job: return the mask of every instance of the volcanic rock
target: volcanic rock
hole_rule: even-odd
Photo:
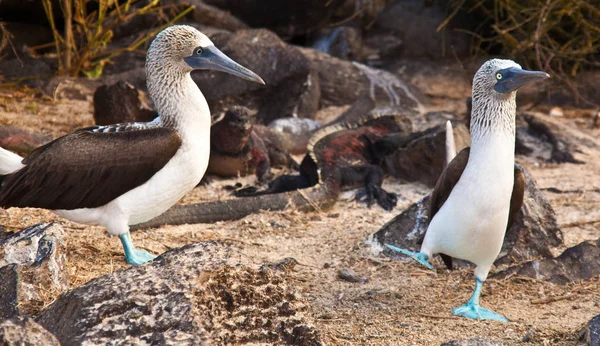
[[[252,27],[258,28],[262,27],[270,29],[286,39],[304,35],[317,30],[325,26],[338,8],[344,3],[344,0],[333,0],[329,1],[315,0],[291,1],[269,0],[204,0],[205,3],[215,6],[226,11],[230,11],[236,17],[240,19]]]
[[[581,332],[580,341],[583,341],[585,345],[590,346],[596,346],[600,345],[600,315],[598,315],[593,318],[588,323]]]
[[[512,267],[497,274],[493,277],[502,278],[516,274],[522,276],[530,277],[539,280],[543,280],[562,285],[592,278],[600,274],[600,239],[593,241],[587,241],[569,248],[556,258],[547,258],[539,260],[535,260]]]
[[[26,317],[15,317],[1,322],[0,325],[0,345],[13,346],[11,345],[28,346],[60,346],[60,344],[54,336],[30,318]]]
[[[207,71],[192,75],[207,99],[213,112],[218,112],[231,105],[236,104],[257,110],[257,122],[261,124],[267,124],[275,119],[292,116],[305,117],[312,117],[319,105],[319,87],[318,80],[311,73],[309,60],[295,47],[288,45],[273,33],[267,30],[240,30],[233,34],[226,44],[219,47],[223,52],[234,60],[255,72],[265,80],[264,86],[246,81],[221,72]]]
[[[319,336],[309,321],[306,302],[300,295],[298,289],[287,282],[284,274],[273,271],[266,266],[256,269],[244,256],[224,245],[213,241],[193,244],[169,251],[143,266],[131,267],[93,280],[64,294],[38,317],[37,321],[55,335],[63,346],[85,344],[105,344],[109,343],[130,344],[196,345],[204,343],[225,344],[254,344],[259,343],[301,345],[321,345]]]
[[[126,82],[120,81],[113,85],[103,85],[97,88],[93,95],[94,109],[94,120],[97,125],[107,125],[119,123],[134,122],[146,122],[151,121],[158,116],[157,112],[150,109],[145,100],[144,95],[132,85]]]
[[[44,298],[49,294],[60,293],[67,290],[69,283],[68,275],[65,265],[65,258],[66,248],[62,240],[64,229],[57,223],[33,225],[16,233],[0,233],[0,292],[0,321],[14,316],[18,314],[27,314],[39,310],[44,303]]]

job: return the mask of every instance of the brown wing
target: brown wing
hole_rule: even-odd
[[[519,216],[519,213],[522,206],[524,199],[525,185],[525,177],[522,171],[515,167],[514,172],[514,184],[510,202],[510,206],[509,215],[507,226],[507,232]]]
[[[4,178],[0,192],[0,207],[34,207],[50,209],[63,209],[92,208],[101,206],[130,190],[146,182],[173,157],[181,144],[181,139],[174,129],[155,127],[133,131],[113,132],[94,132],[99,128],[86,128],[59,138],[35,150],[23,162],[26,166],[20,170]]]
[[[438,180],[430,198],[429,213],[429,220],[432,220],[434,216],[439,210],[448,198],[452,190],[459,180],[468,162],[470,152],[470,148],[468,147],[459,152],[444,170]]]

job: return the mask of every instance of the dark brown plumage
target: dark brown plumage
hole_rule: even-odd
[[[82,129],[57,139],[38,148],[22,161],[25,167],[4,177],[0,191],[0,207],[34,207],[54,210],[63,209],[93,208],[101,206],[146,182],[173,157],[181,144],[181,138],[174,129],[159,127],[144,128],[112,126],[110,127],[93,127]]]
[[[448,165],[439,178],[431,195],[428,213],[430,221],[435,215],[446,201],[460,178],[469,160],[470,148],[469,146],[458,153]],[[514,173],[514,184],[510,202],[509,216],[506,230],[508,230],[519,216],[519,212],[523,203],[525,187],[525,178],[522,172],[515,168]],[[444,254],[440,254],[447,268],[452,270],[452,257]],[[424,238],[424,234],[418,243],[421,244]]]

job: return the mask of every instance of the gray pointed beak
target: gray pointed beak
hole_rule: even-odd
[[[195,69],[215,70],[225,72],[250,81],[259,83],[264,85],[265,83],[262,78],[255,73],[232,60],[218,49],[215,46],[203,47],[200,54],[195,53],[191,56],[183,59],[191,67]]]
[[[515,91],[522,86],[529,83],[546,79],[551,77],[548,73],[540,71],[533,71],[525,70],[518,68],[513,67],[498,71],[497,74],[503,77],[499,80],[498,80],[494,88],[494,90],[500,93],[507,93]]]

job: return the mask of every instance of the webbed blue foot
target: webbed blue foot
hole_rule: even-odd
[[[385,244],[385,246],[397,252],[399,252],[412,258],[419,263],[428,268],[432,270],[436,270],[434,268],[428,261],[429,256],[423,253],[419,252],[415,252],[403,249],[387,244]]]
[[[504,322],[508,322],[509,320],[503,316],[496,313],[492,311],[482,307],[478,304],[474,304],[470,302],[463,305],[452,309],[452,313],[455,315],[478,320],[492,320]]]
[[[139,250],[135,248],[131,239],[129,231],[126,233],[119,236],[123,246],[126,259],[127,263],[134,265],[140,265],[148,262],[152,260],[158,256],[149,253],[144,250]]]
[[[455,315],[473,319],[482,320],[492,320],[504,322],[510,322],[507,318],[492,311],[484,308],[479,305],[479,298],[483,281],[476,278],[476,283],[474,291],[469,301],[465,304],[456,308],[452,308],[452,313]]]

